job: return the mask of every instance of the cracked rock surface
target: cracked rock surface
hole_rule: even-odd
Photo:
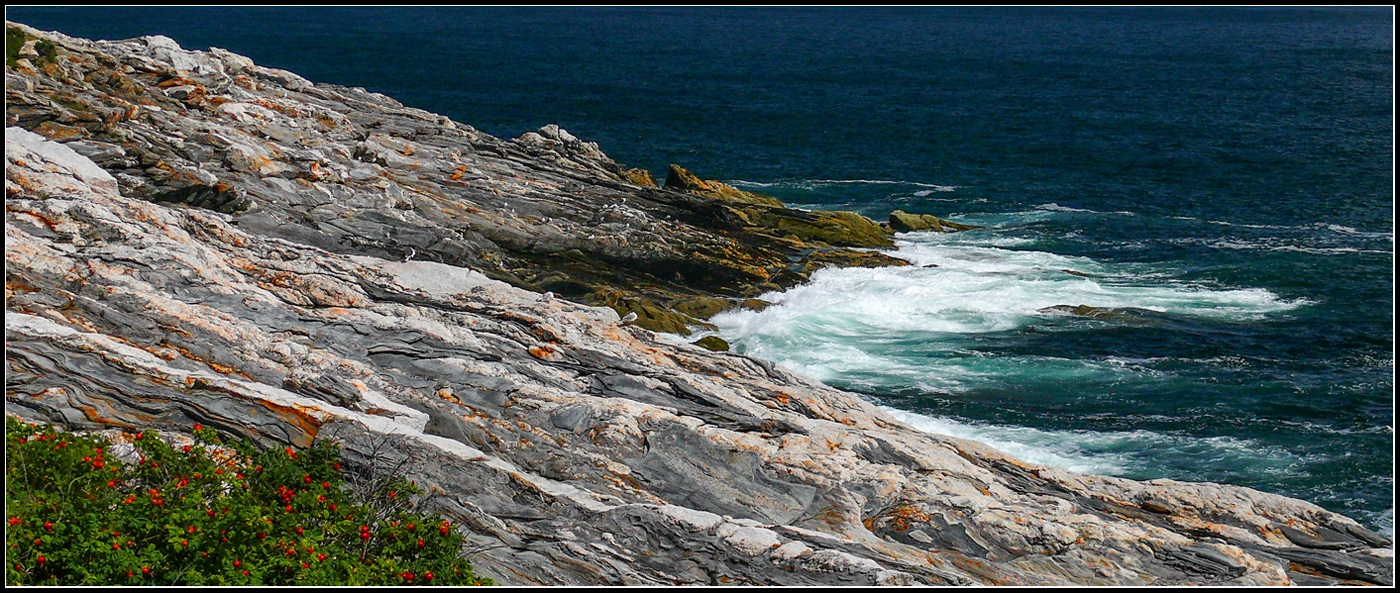
[[[433,261],[475,269],[512,285],[638,314],[642,326],[686,335],[698,321],[673,307],[702,295],[741,299],[799,283],[823,265],[907,265],[906,261],[858,248],[889,247],[891,230],[853,213],[802,212],[714,181],[663,190],[607,157],[597,146],[551,124],[508,142],[365,89],[311,83],[290,72],[256,66],[250,59],[219,49],[189,53],[161,35],[120,42],[82,40],[8,24],[36,40],[41,34],[55,43],[57,57],[20,58],[6,70],[6,122],[66,144],[111,172],[122,195],[162,203],[184,204],[231,214],[239,228],[344,254]]]
[[[6,67],[6,412],[76,430],[182,430],[197,422],[269,445],[306,445],[319,438],[340,442],[350,465],[402,462],[439,511],[471,531],[466,552],[480,573],[505,584],[1120,584],[1393,584],[1393,543],[1347,518],[1305,502],[1233,486],[1099,477],[1026,464],[973,442],[918,432],[857,397],[755,359],[661,339],[647,329],[619,323],[618,311],[532,293],[522,270],[547,274],[558,245],[608,263],[618,286],[646,279],[628,265],[651,260],[714,275],[727,264],[682,256],[699,244],[788,259],[742,220],[765,206],[635,184],[595,146],[550,127],[507,143],[372,93],[313,83],[224,51],[186,52],[164,37],[96,43],[25,29],[58,45],[57,60]],[[704,294],[687,284],[657,277],[652,294]],[[714,212],[732,212],[733,225],[708,227]],[[748,283],[762,274],[736,271]]]

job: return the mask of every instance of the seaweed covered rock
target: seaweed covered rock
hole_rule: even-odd
[[[825,249],[816,249],[805,257],[798,271],[802,274],[807,276],[824,267],[899,267],[911,265],[908,261],[892,257],[884,253],[876,251],[867,251],[845,250],[827,248]]]
[[[783,208],[784,206],[780,201],[773,197],[740,190],[717,180],[703,180],[689,171],[675,164],[670,164],[668,170],[668,174],[665,183],[665,188],[683,191],[699,192],[714,196],[727,201]]]
[[[698,297],[672,302],[672,308],[679,312],[697,319],[707,319],[721,312],[739,306],[736,302],[728,299],[713,297]]]
[[[622,317],[634,312],[637,316],[633,324],[647,329],[686,336],[691,334],[690,325],[713,327],[708,324],[661,305],[646,297],[633,297],[622,291],[607,289],[592,295],[589,301],[612,309]]]
[[[910,214],[900,210],[895,210],[889,216],[889,224],[892,229],[898,232],[933,231],[942,232],[948,232],[979,229],[980,226],[950,222],[927,214]]]
[[[805,242],[818,242],[827,246],[863,248],[893,247],[893,242],[888,231],[870,219],[852,212],[801,211],[784,209],[755,211],[750,216],[754,224],[784,234],[793,236]]]
[[[718,336],[710,335],[693,342],[693,344],[700,346],[708,350],[715,351],[729,351],[729,344],[724,340]]]

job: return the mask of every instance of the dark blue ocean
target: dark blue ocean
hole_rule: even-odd
[[[505,138],[554,122],[619,160],[663,175],[668,162],[802,207],[853,210],[882,220],[894,208],[986,226],[958,235],[901,234],[897,253],[920,265],[899,269],[822,271],[807,285],[766,297],[781,306],[718,317],[719,333],[742,351],[775,360],[836,386],[860,392],[922,429],[979,439],[1029,461],[1118,476],[1232,483],[1305,499],[1393,535],[1394,439],[1394,22],[1392,9],[900,8],[864,9],[631,9],[13,8],[6,18],[78,36],[111,39],[163,33],[187,48],[223,47],[315,80],[368,88]],[[1111,308],[1094,317],[1065,314],[1059,305]]]

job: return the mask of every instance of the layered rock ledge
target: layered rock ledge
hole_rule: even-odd
[[[736,301],[822,260],[862,254],[823,239],[784,236],[754,218],[811,222],[782,207],[642,185],[593,146],[552,127],[506,142],[362,90],[316,84],[225,51],[187,52],[163,37],[96,43],[23,28],[30,40],[6,71],[6,412],[75,429],[180,430],[196,422],[263,443],[305,445],[318,438],[340,441],[352,467],[412,460],[402,467],[433,497],[429,504],[472,531],[466,553],[481,573],[507,584],[1392,584],[1394,544],[1345,517],[1301,501],[1232,486],[1097,477],[1023,463],[976,443],[914,431],[859,398],[752,358],[662,340],[647,329],[620,323],[617,310],[546,297],[528,288],[585,296],[600,287],[639,287],[614,299],[695,299],[698,312],[714,294]]]
[[[508,142],[365,89],[313,84],[290,72],[256,66],[247,58],[222,50],[187,52],[164,36],[117,43],[80,40],[9,24],[25,42],[6,63],[7,122],[64,143],[112,172],[123,195],[155,202],[185,204],[231,214],[241,229],[342,253],[437,262],[472,268],[512,285],[640,315],[641,326],[685,335],[698,321],[675,307],[698,296],[725,297],[733,302],[800,283],[824,265],[906,265],[903,260],[861,249],[890,246],[890,231],[856,214],[795,211],[775,200],[684,174],[691,185],[658,188],[648,172],[626,168],[606,156],[595,143],[585,142],[552,124]]]

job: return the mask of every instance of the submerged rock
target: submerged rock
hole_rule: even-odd
[[[554,127],[508,143],[364,90],[317,84],[222,51],[186,52],[164,38],[93,42],[25,29],[54,45],[53,74],[19,64],[7,70],[6,191],[6,413],[81,430],[186,430],[196,422],[272,447],[336,440],[352,468],[400,466],[430,497],[425,504],[470,533],[465,552],[479,572],[505,585],[746,584],[1129,585],[1392,584],[1393,543],[1347,518],[1305,502],[1234,486],[1099,477],[1028,464],[971,441],[914,431],[862,399],[761,360],[673,344],[621,320],[620,309],[674,321],[649,295],[742,297],[778,282],[796,282],[816,248],[787,246],[725,215],[731,203],[689,192],[637,188],[593,146]],[[206,180],[204,172],[250,199],[237,215],[153,197]],[[79,152],[27,130],[62,118],[93,133]],[[518,288],[568,281],[619,307],[593,307]],[[207,90],[178,100],[152,88],[185,77]],[[106,114],[86,121],[49,98],[81,89],[85,112]],[[291,176],[260,176],[260,158],[293,168]],[[83,154],[104,155],[105,170]]]
[[[1042,313],[1051,313],[1119,321],[1144,322],[1154,316],[1161,317],[1160,313],[1145,309],[1130,307],[1115,308],[1111,307],[1096,307],[1082,304],[1077,306],[1065,305],[1057,305],[1037,310]]]

